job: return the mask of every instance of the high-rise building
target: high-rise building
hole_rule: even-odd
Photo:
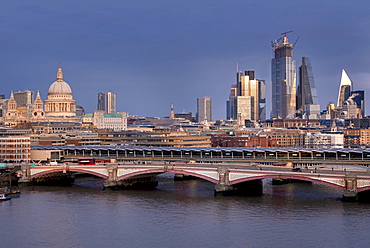
[[[337,107],[342,107],[343,102],[347,100],[351,95],[352,87],[352,82],[343,68],[342,71],[342,72],[340,84],[338,96]]]
[[[273,46],[274,56],[272,60],[272,110],[271,117],[274,118],[287,119],[295,117],[296,107],[296,65],[295,61],[292,57],[293,53],[293,45],[289,43],[285,32],[284,36],[274,42]]]
[[[357,106],[358,114],[359,118],[364,118],[365,116],[365,91],[363,90],[353,90],[355,91],[351,91],[351,95],[352,99],[356,102]]]
[[[207,98],[197,98],[197,122],[202,122],[206,121],[208,122],[212,121],[212,100],[213,99],[205,97]]]
[[[26,106],[28,104],[33,104],[34,98],[34,93],[33,91],[25,90],[26,91],[22,91],[14,92],[14,99],[16,100],[17,104],[17,106]]]
[[[105,92],[103,93],[98,93],[98,110],[100,110],[104,111],[108,113],[116,113],[116,95],[110,92]]]
[[[262,121],[266,120],[266,85],[265,80],[258,80],[258,105],[259,103],[258,112],[258,120]]]
[[[244,125],[245,120],[250,120],[254,121],[265,120],[266,116],[266,112],[265,107],[266,107],[265,90],[265,81],[261,80],[255,79],[255,74],[253,70],[248,70],[243,73],[237,69],[237,84],[232,85],[228,101],[227,102],[227,119],[237,120],[239,125]]]
[[[98,99],[97,110],[100,110],[105,111],[105,97],[104,93],[98,93]]]
[[[234,99],[234,103],[236,115],[236,118],[238,125],[244,126],[246,120],[253,120],[254,114],[254,101],[253,97],[249,96],[236,96]]]
[[[297,90],[297,101],[296,105],[297,113],[301,118],[317,119],[320,112],[320,105],[319,105],[317,93],[314,81],[314,78],[311,64],[310,59],[306,57],[302,57],[302,64],[299,68],[299,82]]]
[[[229,97],[229,99],[226,103],[226,119],[228,120],[232,119],[236,119],[235,114],[234,99],[237,95],[237,84],[233,84],[231,87]]]

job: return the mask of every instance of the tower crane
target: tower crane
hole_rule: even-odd
[[[289,30],[291,31],[284,32],[280,34],[285,36],[283,37],[286,37],[286,34],[289,33],[293,32],[293,30]]]

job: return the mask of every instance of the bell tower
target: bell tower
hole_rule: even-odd
[[[45,114],[43,108],[43,101],[41,99],[40,94],[38,89],[37,94],[37,95],[33,105],[33,109],[32,118],[38,119],[40,118],[44,118],[45,116]]]

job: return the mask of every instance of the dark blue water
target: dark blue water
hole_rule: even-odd
[[[264,195],[260,197],[220,196],[213,196],[213,184],[202,180],[174,182],[171,175],[161,175],[158,189],[145,191],[118,191],[102,190],[102,181],[91,178],[78,179],[75,185],[70,187],[23,187],[21,197],[5,202],[0,202],[1,247],[298,247],[370,247],[370,204],[354,203],[345,203],[341,201],[341,193],[334,189],[317,184],[301,183],[273,186],[270,181],[264,181]]]

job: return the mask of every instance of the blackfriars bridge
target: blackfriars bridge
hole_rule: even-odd
[[[215,193],[226,193],[238,189],[238,186],[247,183],[247,191],[249,186],[254,187],[259,184],[248,184],[248,182],[259,182],[263,179],[271,178],[292,179],[302,180],[322,184],[340,189],[343,193],[343,198],[347,200],[356,200],[359,193],[370,190],[370,174],[367,169],[363,168],[344,169],[339,167],[333,168],[302,169],[299,171],[295,171],[288,167],[284,166],[270,166],[253,163],[250,164],[214,163],[162,162],[154,161],[144,163],[135,162],[113,163],[90,165],[84,165],[68,163],[57,165],[43,165],[33,166],[26,164],[22,165],[20,182],[30,182],[33,178],[50,173],[59,172],[65,173],[76,172],[91,174],[104,179],[104,187],[113,187],[119,185],[127,180],[137,180],[139,183],[142,178],[154,177],[159,174],[167,172],[194,176],[215,183]]]
[[[191,160],[195,162],[210,163],[251,163],[255,162],[265,165],[272,165],[278,163],[284,163],[291,162],[293,166],[304,167],[327,165],[336,165],[345,166],[349,165],[370,166],[370,148],[357,148],[353,149],[347,148],[247,148],[225,147],[137,147],[115,146],[92,146],[88,147],[80,146],[31,146],[31,152],[42,151],[48,151],[52,154],[48,159],[57,160],[63,160],[67,162],[77,162],[78,158],[112,159],[118,162],[137,161],[160,161],[164,162],[187,161]],[[33,162],[40,162],[36,160]]]

